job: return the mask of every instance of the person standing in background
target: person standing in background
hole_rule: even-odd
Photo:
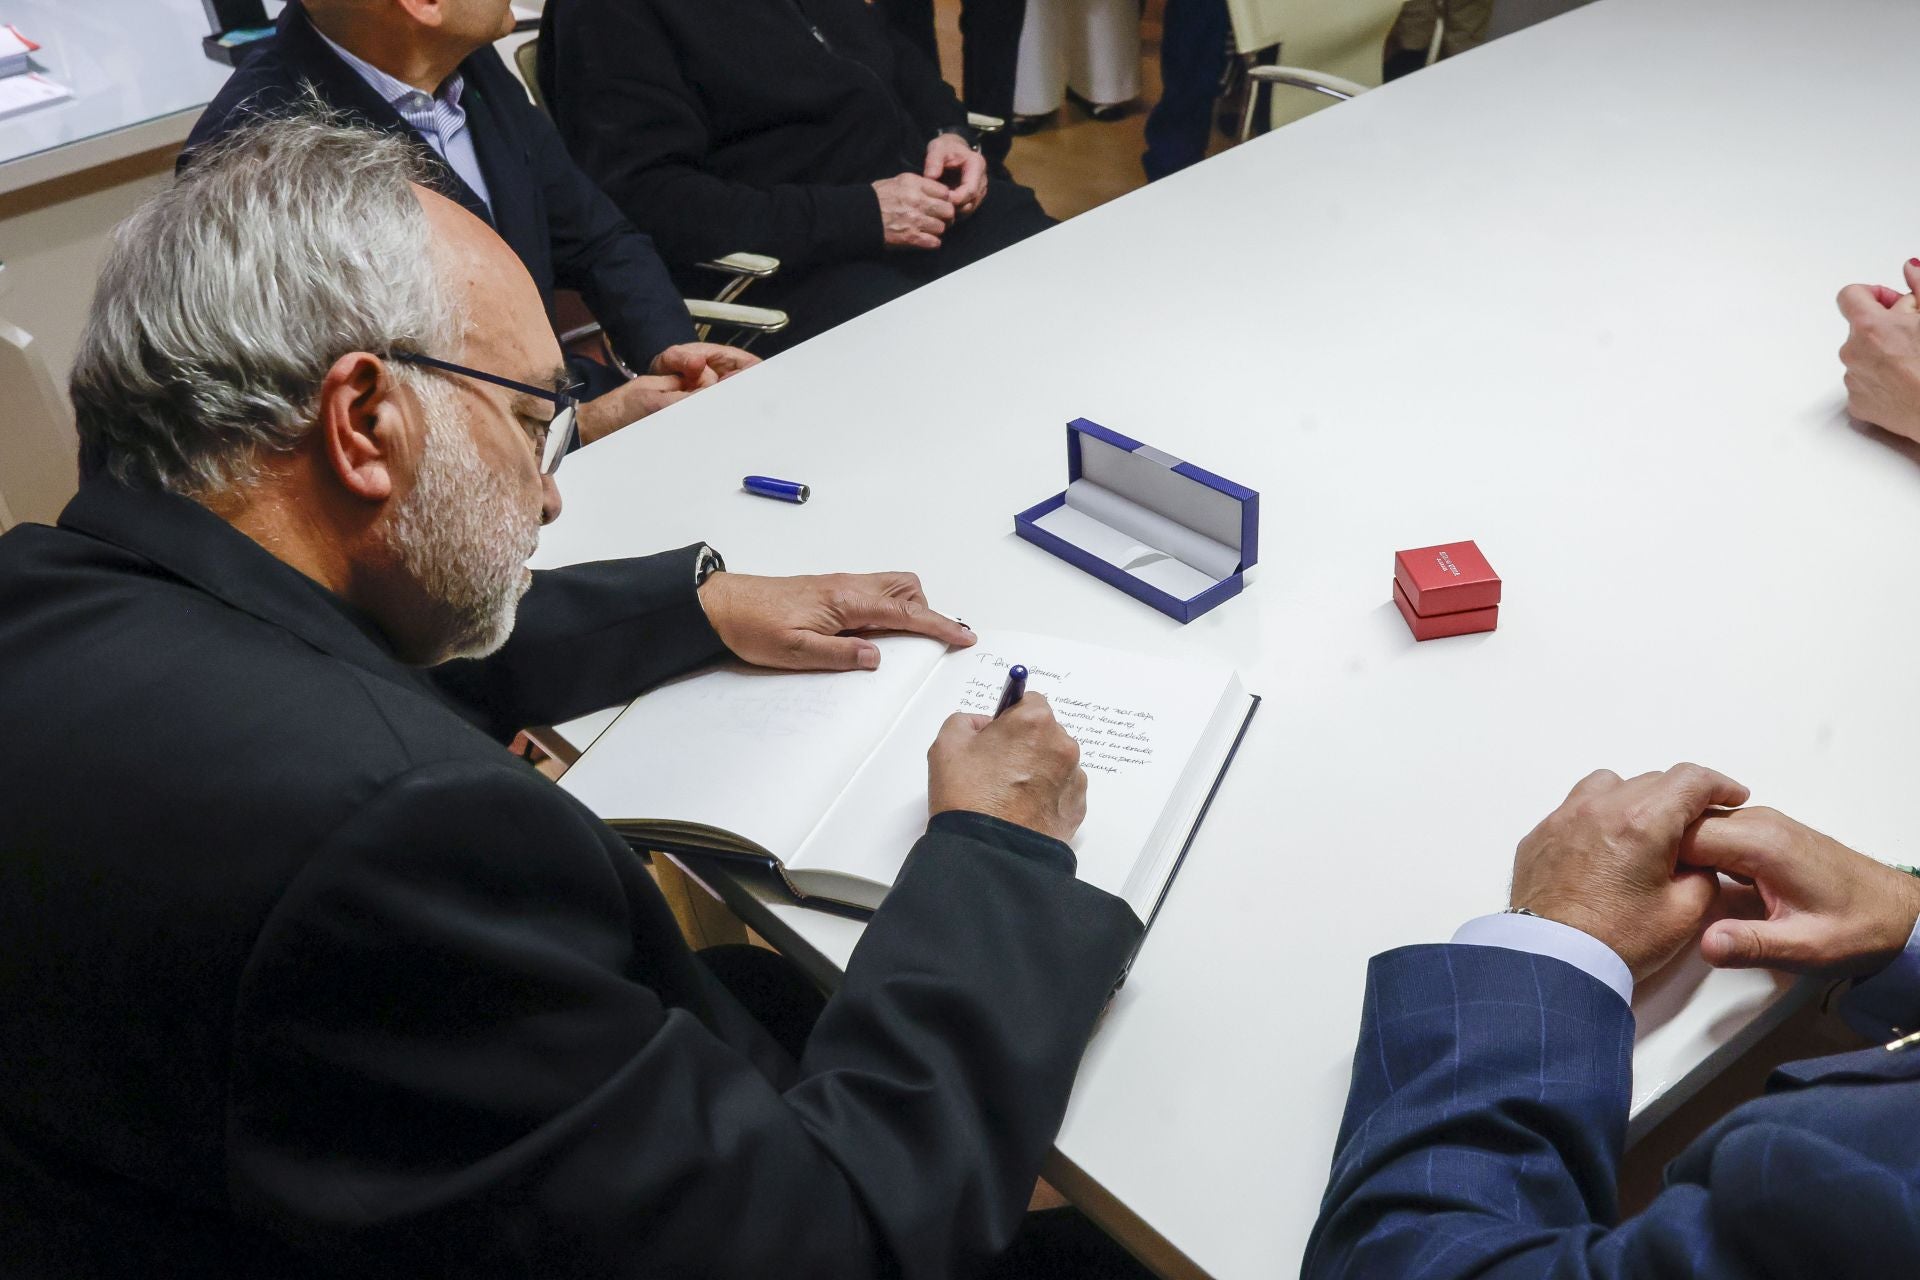
[[[1199,162],[1205,156],[1219,85],[1226,66],[1230,23],[1224,0],[1167,0],[1163,18],[1160,52],[1162,92],[1145,125],[1146,149],[1141,161],[1150,182]]]
[[[1028,0],[961,0],[962,66],[962,96],[967,110],[1010,120],[1013,114],[1016,67]],[[940,57],[934,22],[933,0],[874,0],[892,24],[939,69]],[[1006,161],[1013,135],[1005,130],[982,137],[980,150],[996,166]]]
[[[1015,134],[1043,124],[1069,97],[1097,121],[1121,119],[1141,92],[1141,8],[1139,0],[1044,0],[1030,7],[1021,40],[1014,98]]]

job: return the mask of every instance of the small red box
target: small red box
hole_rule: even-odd
[[[1421,641],[1459,635],[1496,630],[1499,606],[1427,616],[1417,614],[1397,578],[1393,585],[1394,602],[1417,640]]]
[[[1395,580],[1414,613],[1425,619],[1440,615],[1485,610],[1501,602],[1501,581],[1473,541],[1467,541],[1398,552],[1395,558]]]

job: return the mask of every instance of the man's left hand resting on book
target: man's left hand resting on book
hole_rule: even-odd
[[[929,636],[956,647],[971,647],[976,638],[969,628],[930,609],[918,578],[912,573],[837,574],[776,578],[717,572],[699,588],[699,599],[715,632],[733,654],[754,665],[779,669],[829,671],[870,670],[879,667],[880,649],[859,632],[907,632]]]

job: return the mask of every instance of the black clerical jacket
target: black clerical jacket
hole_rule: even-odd
[[[492,205],[482,200],[393,108],[325,43],[297,1],[283,10],[274,38],[243,61],[196,123],[180,162],[190,164],[194,149],[257,116],[297,108],[309,87],[324,101],[370,127],[415,138],[435,167],[439,190],[491,224],[521,259],[546,302],[551,320],[555,287],[578,291],[630,367],[645,369],[660,351],[695,337],[686,305],[648,237],[636,229],[572,161],[549,120],[529,100],[518,80],[489,46],[459,64],[466,88],[461,102]]]
[[[1123,902],[1074,880],[1065,846],[978,815],[944,815],[920,841],[795,1064],[690,955],[645,868],[594,816],[480,730],[556,720],[617,699],[723,653],[693,591],[696,549],[537,574],[511,641],[495,656],[424,673],[397,663],[369,621],[192,501],[92,479],[54,527],[22,525],[0,538],[0,1147],[0,1272],[10,1276],[821,1277],[952,1275],[1011,1237],[1062,1111],[1079,1055],[1140,927]]]
[[[866,0],[549,0],[543,13],[540,77],[558,127],[581,165],[655,242],[674,270],[716,255],[745,249],[775,255],[791,272],[885,252],[884,229],[873,181],[923,169],[927,142],[944,128],[964,128],[967,113],[934,66]]]

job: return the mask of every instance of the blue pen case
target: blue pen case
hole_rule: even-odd
[[[1242,591],[1245,571],[1257,561],[1258,493],[1090,421],[1079,418],[1067,425],[1068,488],[1014,516],[1017,535],[1185,624]]]

